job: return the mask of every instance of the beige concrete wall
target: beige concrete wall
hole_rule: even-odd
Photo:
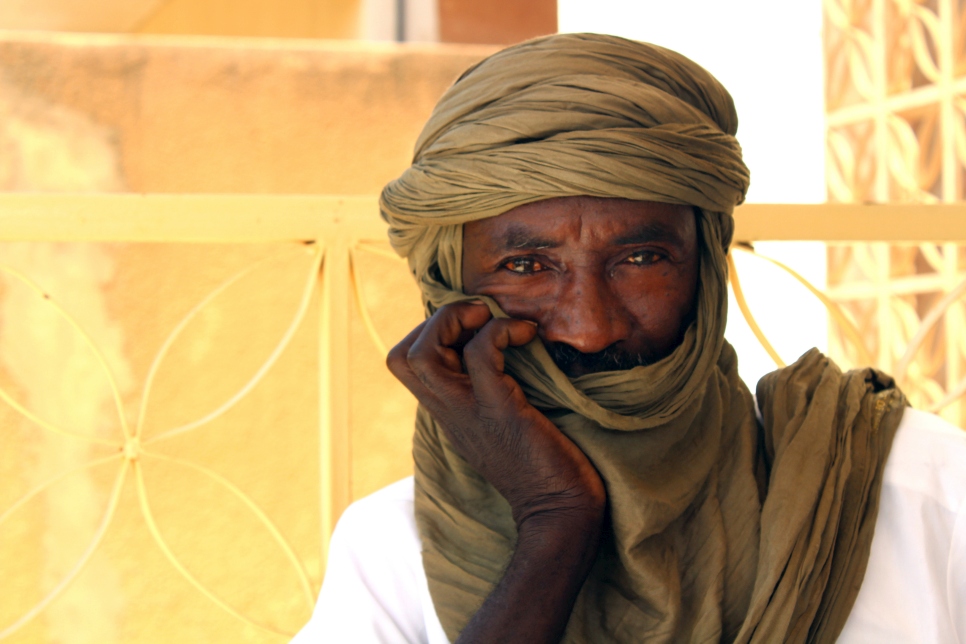
[[[361,0],[4,0],[0,5],[0,29],[9,29],[105,33],[147,33],[300,38],[328,38],[353,39],[363,36],[359,25]]]
[[[439,96],[461,71],[493,49],[467,46],[371,44],[313,41],[63,35],[38,38],[8,32],[0,37],[0,82],[9,112],[65,114],[99,132],[99,140],[116,159],[118,189],[140,192],[213,192],[373,194],[408,165],[416,136]],[[8,134],[7,167],[31,153],[27,134]],[[0,173],[0,189],[19,189],[10,169],[5,180]]]
[[[0,29],[89,32],[128,32],[153,13],[162,4],[163,0],[4,0],[0,5]]]
[[[250,36],[308,38],[350,39],[358,38],[360,0],[223,0],[167,0],[135,27],[134,32],[161,34],[197,34],[227,36]]]

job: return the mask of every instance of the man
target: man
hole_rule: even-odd
[[[737,120],[729,94],[707,72],[677,53],[604,35],[560,35],[512,46],[467,71],[441,100],[417,143],[413,166],[384,190],[381,203],[393,244],[408,261],[423,293],[428,319],[391,351],[388,366],[420,401],[414,441],[415,483],[403,481],[349,508],[336,530],[316,615],[296,641],[359,642],[779,642],[966,641],[966,481],[966,440],[934,416],[905,409],[905,400],[888,377],[870,369],[843,374],[816,350],[762,380],[754,399],[737,376],[737,358],[723,336],[726,313],[726,254],[733,228],[731,212],[747,191],[748,177],[736,139]]]

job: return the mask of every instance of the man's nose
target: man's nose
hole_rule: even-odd
[[[584,353],[596,353],[615,343],[628,338],[631,328],[629,317],[622,301],[604,276],[580,272],[561,282],[556,303],[551,315],[541,321],[543,339],[550,342],[565,343]]]

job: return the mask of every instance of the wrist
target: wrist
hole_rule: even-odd
[[[565,533],[578,533],[599,531],[603,523],[606,512],[607,498],[602,485],[600,492],[595,494],[590,491],[558,493],[538,496],[519,503],[511,503],[513,517],[519,534],[525,534],[529,532],[559,531]]]
[[[549,511],[531,515],[518,524],[517,553],[544,559],[553,559],[561,563],[568,561],[578,567],[589,566],[595,557],[603,530],[605,514],[603,510],[589,509],[574,510],[569,509],[558,511]]]
[[[606,503],[578,504],[557,504],[527,514],[519,521],[516,547],[502,579],[460,635],[457,643],[560,641],[582,586],[594,564],[604,524]]]

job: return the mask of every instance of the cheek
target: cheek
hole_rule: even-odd
[[[677,342],[681,337],[690,318],[694,305],[696,290],[696,276],[689,271],[682,273],[669,269],[652,276],[623,285],[620,296],[627,305],[628,313],[633,317],[642,342],[649,344],[664,345]]]

